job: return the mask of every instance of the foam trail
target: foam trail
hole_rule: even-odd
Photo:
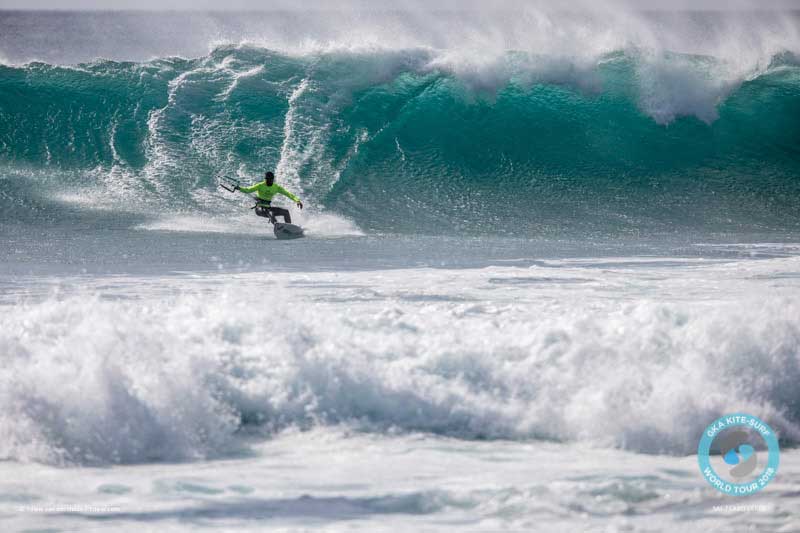
[[[283,180],[288,180],[291,188],[301,188],[301,182],[298,170],[308,159],[315,144],[313,140],[309,142],[309,146],[304,153],[300,153],[299,141],[295,138],[296,118],[297,111],[296,106],[297,101],[307,91],[309,82],[308,78],[304,78],[291,93],[288,102],[288,109],[284,122],[284,140],[280,150],[280,159],[276,167],[276,176]]]

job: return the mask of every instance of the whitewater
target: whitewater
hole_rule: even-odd
[[[266,531],[799,531],[800,353],[800,19],[796,12],[775,10],[647,11],[623,3],[577,4],[565,12],[545,3],[508,2],[499,7],[407,2],[392,7],[355,4],[262,12],[0,12],[0,530],[7,531]],[[735,411],[756,415],[778,433],[781,447],[779,475],[759,494],[738,498],[723,495],[707,484],[698,468],[698,441],[712,420]],[[306,204],[291,217],[308,231],[305,239],[278,242],[247,198],[218,188],[222,177],[253,183],[268,169]]]

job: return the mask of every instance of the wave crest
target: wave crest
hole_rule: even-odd
[[[34,184],[55,180],[105,202],[116,195],[123,204],[160,216],[166,208],[230,214],[237,206],[213,193],[218,176],[256,177],[266,168],[277,168],[281,180],[311,201],[351,217],[359,227],[381,231],[473,229],[472,213],[494,232],[505,223],[491,199],[510,196],[506,226],[525,233],[597,224],[665,228],[678,224],[717,226],[737,221],[757,230],[796,225],[800,187],[795,139],[800,139],[800,74],[795,57],[786,51],[753,71],[712,57],[632,49],[587,60],[509,51],[497,56],[472,57],[428,49],[339,51],[293,56],[254,47],[222,46],[200,59],[165,58],[143,63],[100,61],[68,68],[35,63],[20,67],[0,67],[0,128],[5,168],[30,169]]]

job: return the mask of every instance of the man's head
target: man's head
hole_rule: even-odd
[[[275,177],[273,172],[269,171],[268,170],[265,174],[265,181],[268,186],[269,186],[273,185]]]

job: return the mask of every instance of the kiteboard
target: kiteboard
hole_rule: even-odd
[[[294,239],[304,237],[304,229],[296,224],[275,222],[273,225],[273,231],[277,239]]]

